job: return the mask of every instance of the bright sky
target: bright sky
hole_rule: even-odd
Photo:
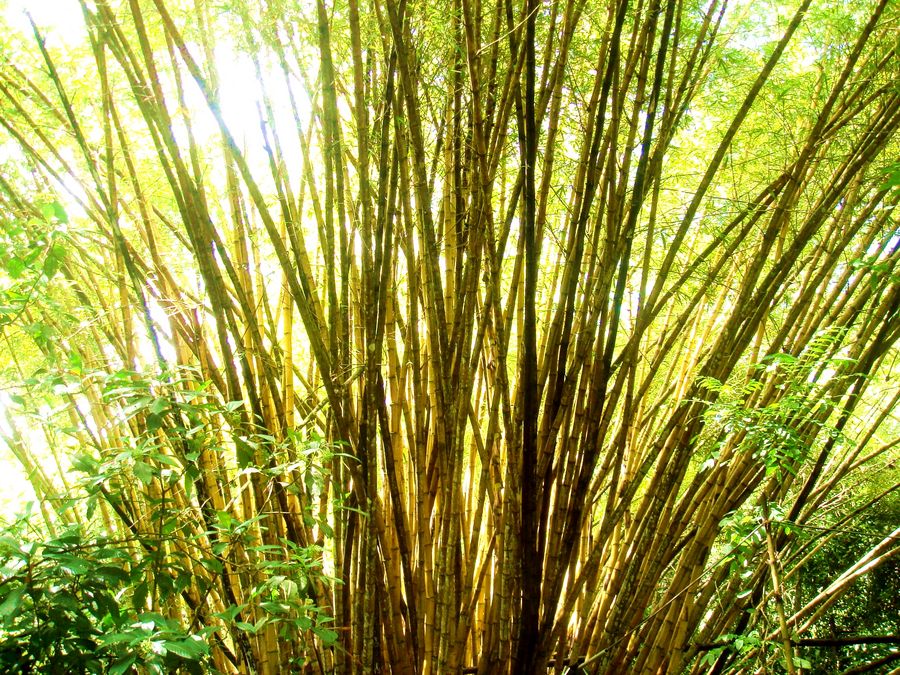
[[[220,75],[220,91],[221,107],[230,130],[243,150],[247,151],[251,162],[267,162],[262,147],[257,105],[262,99],[262,92],[251,60],[220,38],[215,53]],[[51,44],[78,45],[85,41],[85,24],[78,0],[0,0],[4,23],[27,35],[31,34],[28,13]],[[270,83],[269,92],[288,163],[301,162],[299,143],[293,138],[285,137],[285,130],[295,128],[288,94],[279,75],[265,71],[263,75]],[[199,91],[186,76],[188,103],[200,142],[218,137],[218,128]],[[308,121],[309,109],[299,85],[295,88],[302,122]]]
[[[11,433],[5,418],[5,412],[10,403],[8,394],[4,391],[0,391],[0,477],[0,525],[22,511],[26,502],[31,501],[35,499],[34,493],[21,465],[14,457],[11,451],[3,441],[1,437]]]
[[[26,11],[30,13],[36,24],[43,29],[49,30],[53,37],[63,40],[68,44],[73,44],[79,42],[84,34],[84,22],[80,6],[77,0],[5,0],[4,22],[26,34],[30,34],[31,30]]]

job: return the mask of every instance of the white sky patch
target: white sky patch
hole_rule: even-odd
[[[15,405],[6,391],[0,391],[0,473],[3,477],[0,487],[0,524],[11,519],[16,515],[24,510],[25,504],[36,499],[34,491],[22,466],[15,458],[13,451],[8,445],[5,439],[13,436],[13,431],[7,420],[7,415],[15,416]]]
[[[10,452],[4,442],[0,439],[0,471],[4,477],[3,486],[0,490],[0,523],[12,520],[15,516],[23,511],[27,502],[36,501],[36,496],[20,464],[12,458]]]
[[[30,35],[32,30],[28,17],[28,13],[42,32],[54,37],[69,45],[75,45],[83,42],[86,34],[85,22],[79,3],[75,0],[5,0],[4,20],[9,26],[19,31],[24,35]]]
[[[303,155],[298,134],[305,130],[312,116],[310,102],[300,83],[292,81],[294,100],[302,128],[298,129],[290,96],[281,71],[261,63],[261,81],[251,58],[224,41],[215,47],[215,57],[219,80],[218,98],[222,116],[228,130],[255,175],[268,175],[268,160],[262,128],[266,127],[269,143],[274,145],[275,135],[266,120],[264,93],[268,96],[278,140],[286,167],[292,176],[299,176],[302,170]],[[186,76],[185,99],[197,142],[203,145],[219,143],[221,136],[219,125],[210,111],[205,97],[193,80]],[[224,186],[224,174],[215,176],[215,182]]]
[[[11,400],[8,393],[5,391],[0,390],[0,439],[3,436],[8,436],[12,434],[12,430],[9,425],[6,418],[7,416],[7,412],[11,405]]]
[[[268,161],[264,146],[259,111],[263,109],[263,90],[251,58],[238,50],[223,35],[214,49],[219,79],[219,102],[226,125],[256,174],[259,169],[267,169]],[[6,24],[26,37],[32,36],[29,14],[45,38],[59,46],[73,47],[87,44],[87,29],[78,0],[0,0],[0,11]],[[290,96],[279,68],[263,63],[261,67],[285,161],[293,175],[298,176],[302,168],[302,153]],[[185,68],[182,75],[185,86],[186,103],[197,142],[203,145],[220,142],[220,130],[203,96]],[[292,79],[293,94],[301,124],[304,130],[311,119],[311,105],[301,82]],[[167,96],[174,96],[174,89],[169,89]],[[202,52],[198,49],[191,49],[195,55]]]

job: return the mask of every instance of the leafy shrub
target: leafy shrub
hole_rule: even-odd
[[[202,673],[209,648],[203,636],[190,634],[175,620],[145,609],[131,591],[145,574],[140,564],[135,564],[127,543],[89,537],[79,528],[73,528],[43,543],[23,538],[23,520],[0,534],[0,671],[12,674],[38,673],[55,674],[107,673],[113,675],[128,673]]]

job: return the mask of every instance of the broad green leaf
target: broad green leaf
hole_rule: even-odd
[[[0,605],[0,618],[5,618],[15,615],[20,607],[23,596],[25,595],[26,590],[23,586],[19,586],[10,590]]]
[[[62,206],[57,200],[52,202],[48,203],[41,206],[40,210],[43,217],[48,220],[55,219],[62,223],[68,223],[68,218],[66,212]]]
[[[14,279],[20,278],[26,268],[26,264],[19,258],[12,258],[6,262],[6,270],[10,277]]]
[[[236,458],[238,466],[242,469],[254,464],[255,460],[255,445],[250,443],[242,437],[235,438],[236,448]]]
[[[149,485],[157,473],[156,469],[142,461],[135,461],[133,468],[135,476],[145,485]]]
[[[61,266],[66,254],[66,250],[61,246],[55,243],[50,249],[44,261],[42,270],[44,274],[48,279],[53,277]]]
[[[123,675],[129,672],[136,662],[136,658],[132,656],[126,657],[117,661],[111,665],[109,671],[108,670],[109,675]]]
[[[77,576],[86,574],[92,569],[92,565],[88,561],[69,554],[46,554],[46,557],[54,560],[59,567]]]
[[[199,639],[188,638],[190,639],[178,641],[165,641],[164,645],[167,650],[183,658],[191,660],[196,660],[208,653],[208,646]]]
[[[313,627],[312,631],[321,638],[324,644],[329,645],[336,643],[338,637],[338,633],[330,629],[319,627]]]
[[[239,605],[231,605],[223,611],[213,615],[228,623],[233,622],[237,615],[241,613],[247,606],[246,604]]]

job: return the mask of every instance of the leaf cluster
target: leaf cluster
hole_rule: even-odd
[[[22,537],[25,524],[21,521],[4,531],[0,540],[0,669],[8,673],[106,673],[117,675],[139,671],[145,673],[202,673],[208,652],[205,632],[194,633],[177,621],[147,609],[146,599],[133,591],[145,577],[144,565],[134,562],[129,543],[91,537],[79,528],[72,528],[56,537],[43,541]]]

